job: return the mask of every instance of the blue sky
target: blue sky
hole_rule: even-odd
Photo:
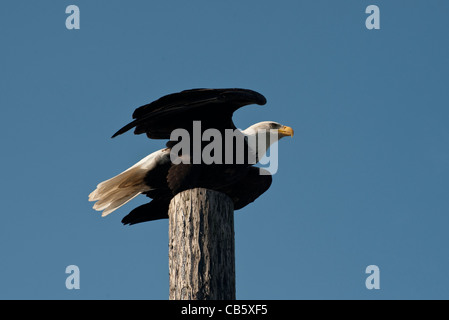
[[[270,190],[250,206],[235,213],[237,299],[445,299],[449,298],[448,257],[449,227],[449,86],[448,1],[425,1],[255,1],[44,1],[4,1],[0,15],[0,85],[2,165],[0,244],[0,299],[168,299],[168,220],[126,227],[119,222],[132,208],[147,201],[143,195],[103,219],[86,199],[97,183],[117,174],[165,144],[128,133],[113,140],[109,137],[130,119],[134,109],[166,94],[196,87],[241,87],[255,90],[267,96],[267,106],[247,106],[234,114],[235,125],[244,128],[258,121],[272,120],[294,127],[295,138],[282,140],[279,146],[279,167]],[[66,6],[76,4],[81,10],[80,30],[66,30]],[[365,289],[365,268],[374,264],[380,268],[380,290]],[[380,6],[380,30],[365,29],[366,7],[372,4]],[[66,290],[66,266],[76,264],[81,272],[80,290]]]

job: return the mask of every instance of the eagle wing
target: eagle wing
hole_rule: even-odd
[[[112,138],[124,133],[135,127],[134,134],[140,134],[145,133],[150,139],[169,139],[172,131],[179,128],[185,129],[190,132],[192,128],[193,121],[201,121],[202,129],[215,128],[219,130],[228,128],[235,129],[235,126],[232,120],[232,116],[235,111],[241,107],[252,104],[264,105],[266,101],[265,97],[259,93],[251,90],[245,89],[232,88],[230,89],[192,89],[164,96],[153,102],[136,109],[133,114],[133,121],[123,127],[114,134]]]

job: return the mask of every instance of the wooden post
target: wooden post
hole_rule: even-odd
[[[197,188],[180,192],[172,199],[169,209],[169,273],[170,287],[169,300],[235,300],[235,255],[233,202],[228,196],[222,193],[202,188]]]

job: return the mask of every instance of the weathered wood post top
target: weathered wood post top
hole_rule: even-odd
[[[236,295],[235,290],[235,253],[234,230],[234,212],[232,200],[226,195],[222,193],[202,188],[197,188],[184,191],[178,194],[172,199],[169,209],[169,262],[170,300],[234,300]]]

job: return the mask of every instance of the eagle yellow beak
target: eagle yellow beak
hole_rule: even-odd
[[[285,126],[281,127],[283,128],[278,129],[278,132],[281,137],[288,136],[289,136],[293,137],[294,133],[294,131],[291,127]]]

